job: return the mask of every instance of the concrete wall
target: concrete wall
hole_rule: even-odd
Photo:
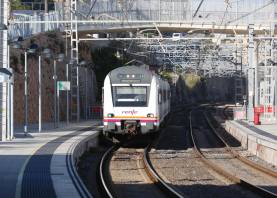
[[[237,123],[234,121],[226,121],[225,129],[238,140],[241,142],[242,146],[252,153],[252,154],[257,156],[262,159],[276,166],[277,166],[277,142],[271,139],[259,135],[254,133],[250,130]]]
[[[234,78],[218,77],[211,77],[213,78],[209,78],[205,79],[205,81],[207,97],[208,100],[217,101],[234,101],[235,93],[235,83]]]
[[[24,121],[24,52],[17,49],[11,49],[11,66],[15,72],[14,95],[14,121],[15,125],[22,125]],[[53,59],[42,59],[42,118],[43,122],[52,122],[54,115],[54,83],[53,76],[54,72],[53,65]],[[28,55],[28,74],[29,78],[28,87],[28,96],[29,94],[28,102],[29,106],[28,115],[29,113],[28,119],[29,123],[38,123],[38,55]],[[38,46],[42,46],[50,48],[54,54],[65,53],[65,42],[60,33],[49,32],[51,33],[41,34],[32,38]],[[80,75],[81,87],[84,83],[86,72],[87,76],[88,86],[89,90],[94,90],[95,75],[92,69],[88,69],[89,73],[82,69],[80,71]],[[66,92],[60,92],[60,116],[61,120],[66,120]],[[66,81],[66,62],[61,63],[57,63],[57,71],[58,81]],[[95,92],[93,91],[88,96],[87,101],[91,106],[95,101]],[[90,57],[90,50],[89,49],[81,51],[81,53],[87,52],[81,56],[89,61]],[[27,49],[30,45],[30,39],[26,39],[22,44]],[[84,89],[80,87],[80,96],[84,95]],[[83,107],[81,104],[81,112],[84,112]],[[70,76],[70,67],[69,69],[69,78]]]

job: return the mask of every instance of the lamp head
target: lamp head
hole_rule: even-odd
[[[78,64],[81,66],[83,66],[87,64],[88,63],[84,60],[83,60]]]
[[[44,55],[51,54],[51,50],[48,48],[44,48],[43,52],[42,52]]]
[[[10,46],[15,49],[22,49],[22,45],[18,42],[14,42],[16,43],[12,43]]]
[[[70,59],[69,64],[74,64],[75,62],[75,60],[74,59]]]
[[[59,55],[58,53],[57,60],[59,62],[63,62],[65,57],[66,56],[62,53],[60,53]]]
[[[0,31],[7,30],[8,30],[7,26],[4,24],[0,24]]]
[[[27,53],[34,54],[36,53],[36,49],[34,48],[29,48],[27,51]]]

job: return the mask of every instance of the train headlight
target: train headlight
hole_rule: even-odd
[[[150,113],[146,115],[148,116],[146,117],[150,118],[153,118],[154,116],[154,114]]]
[[[110,113],[106,116],[108,116],[110,118],[114,117],[114,114]]]

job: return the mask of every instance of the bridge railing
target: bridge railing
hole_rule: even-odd
[[[19,37],[24,37],[22,38],[30,37],[39,33],[44,32],[57,30],[63,26],[63,24],[55,23],[47,23],[43,24],[37,23],[17,23],[13,24],[11,20],[11,24],[9,25],[8,32],[8,36],[9,40],[15,40]],[[63,11],[61,10],[59,11],[54,11],[47,13],[42,13],[31,15],[13,15],[13,19],[17,21],[23,21],[21,22],[28,21],[58,21],[63,20]]]
[[[78,12],[84,16],[88,16],[88,18],[99,19],[112,19],[124,21],[131,21],[138,20],[147,21],[145,20],[154,21],[178,21],[182,22],[197,21],[201,21],[204,23],[214,23],[217,25],[223,25],[229,22],[235,25],[240,23],[240,25],[254,23],[259,23],[262,21],[268,21],[269,19],[273,19],[274,3],[261,3],[263,4],[254,3],[250,0],[246,0],[251,4],[241,4],[235,5],[225,10],[225,5],[223,2],[221,7],[216,6],[214,7],[209,6],[205,9],[200,9],[194,17],[193,16],[196,12],[196,7],[191,5],[190,1],[171,0],[170,2],[165,0],[133,0],[131,4],[124,1],[112,0],[99,0],[95,2],[94,0],[85,0],[87,1],[78,2]]]

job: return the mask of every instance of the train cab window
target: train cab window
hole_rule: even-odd
[[[139,86],[132,86],[128,87],[113,87],[113,96],[114,106],[119,107],[126,107],[130,106],[139,107],[143,107],[147,106],[148,101],[147,92],[147,87]]]

